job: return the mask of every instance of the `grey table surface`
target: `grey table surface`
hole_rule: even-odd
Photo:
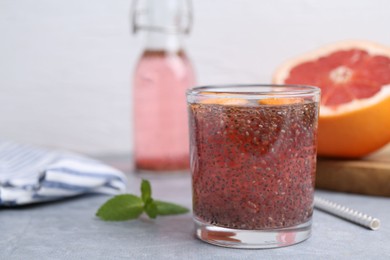
[[[105,195],[89,195],[51,203],[17,208],[0,208],[0,259],[316,259],[390,259],[390,198],[366,196],[317,190],[316,194],[323,197],[377,217],[382,221],[379,231],[372,231],[316,210],[313,217],[312,237],[297,245],[282,248],[257,250],[249,249],[232,249],[213,246],[196,239],[193,235],[193,225],[191,213],[175,216],[160,217],[155,220],[150,220],[146,217],[137,220],[122,222],[105,222],[95,218],[95,211],[110,197]],[[127,171],[129,182],[128,192],[139,193],[139,184],[142,177],[151,180],[154,196],[162,200],[167,200],[191,207],[191,183],[189,173],[161,175],[135,175]],[[124,165],[119,163],[115,165],[120,169]]]

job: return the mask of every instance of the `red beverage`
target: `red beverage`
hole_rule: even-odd
[[[188,156],[188,119],[186,111],[185,92],[195,81],[192,67],[184,52],[147,51],[142,56],[135,72],[134,91],[135,105],[134,109],[135,131],[135,163],[137,169],[163,171],[188,169],[189,165]]]
[[[193,148],[192,152],[193,186],[194,217],[216,225],[230,228],[247,229],[262,229],[293,226],[306,221],[312,216],[316,158],[316,119],[318,109],[315,103],[280,105],[231,106],[215,104],[191,104],[190,109]]]
[[[313,205],[316,163],[316,146],[318,111],[318,91],[316,98],[303,97],[274,98],[271,93],[264,98],[249,87],[238,99],[239,93],[216,93],[199,90],[194,96],[189,98],[190,134],[190,149],[193,195],[193,209],[198,237],[209,242],[226,246],[231,246],[232,241],[237,241],[236,247],[273,247],[296,243],[309,237]],[[255,237],[249,242],[243,240],[247,238],[238,236],[241,231],[275,231],[274,242],[270,242],[269,233],[259,239]],[[292,237],[294,239],[280,241],[281,235]],[[298,227],[306,229],[305,234],[294,236],[303,230]],[[215,227],[220,228],[219,233],[215,231]]]

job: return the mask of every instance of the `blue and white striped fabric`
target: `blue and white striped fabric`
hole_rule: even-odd
[[[9,206],[22,205],[47,201],[51,201],[87,193],[95,193],[116,194],[125,191],[127,182],[124,174],[117,170],[98,161],[68,152],[45,149],[13,142],[0,140],[0,206]]]

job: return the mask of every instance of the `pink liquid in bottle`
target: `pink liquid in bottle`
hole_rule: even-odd
[[[146,50],[143,54],[136,69],[134,77],[134,94],[135,154],[135,166],[137,170],[167,171],[178,170],[183,170],[189,168],[188,121],[185,94],[186,89],[194,85],[195,80],[193,70],[191,64],[183,51]]]

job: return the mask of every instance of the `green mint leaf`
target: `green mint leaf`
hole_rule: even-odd
[[[137,196],[130,194],[121,194],[123,195],[118,195],[110,199],[100,207],[96,213],[96,215],[103,220],[108,221],[122,221],[126,220],[135,219],[139,217],[143,213],[144,209],[144,204],[141,198]]]
[[[145,203],[144,209],[146,213],[150,218],[155,219],[157,217],[158,213],[158,211],[157,206],[152,198],[148,198],[150,199]]]
[[[110,199],[100,207],[96,213],[96,215],[103,220],[108,221],[121,221],[133,219],[137,219],[144,211],[150,218],[155,219],[159,215],[163,216],[170,215],[183,214],[189,212],[189,209],[182,206],[176,204],[152,199],[152,191],[150,183],[148,180],[142,180],[141,185],[141,197],[136,196],[132,194],[125,194],[116,196]]]
[[[154,203],[156,204],[157,208],[157,214],[162,216],[169,215],[185,214],[185,213],[189,212],[189,209],[187,208],[173,203],[155,200]]]
[[[151,197],[152,192],[151,191],[151,186],[149,181],[143,179],[141,183],[141,196],[144,203],[148,203],[147,202]]]

